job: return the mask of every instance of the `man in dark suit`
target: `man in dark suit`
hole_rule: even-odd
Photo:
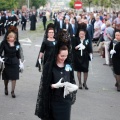
[[[87,19],[85,19],[84,22],[87,26],[86,30],[87,30],[86,38],[90,40],[89,41],[91,45],[92,48],[92,43],[93,35],[94,31],[93,33],[93,28],[92,24],[89,24]]]
[[[7,12],[5,17],[5,21],[4,26],[6,29],[6,33],[9,27],[12,23],[12,17],[10,12]]]
[[[27,20],[25,16],[25,13],[22,13],[22,20],[21,18],[22,30],[24,30],[22,29],[26,30],[26,24]]]
[[[66,29],[72,38],[73,35],[73,32],[71,24],[69,22],[69,18],[65,18],[65,23],[63,25],[63,29]]]
[[[0,14],[0,36],[5,34],[4,25],[4,15],[3,17],[1,11]]]
[[[59,33],[59,31],[63,29],[63,23],[64,25],[63,16],[61,14],[59,17],[59,21],[57,21],[55,27],[56,31],[54,32]]]
[[[43,21],[44,30],[46,30],[46,21],[47,23],[46,13],[43,13],[43,18],[42,23]]]
[[[31,16],[30,17],[30,30],[36,30],[36,21],[37,23],[36,13],[37,12],[33,11]]]
[[[74,37],[76,35],[78,26],[76,22],[75,23],[75,19],[73,19],[71,20],[72,32],[72,36]]]
[[[18,21],[18,17],[16,13],[11,16],[12,18],[11,17],[12,21],[12,25],[16,27],[17,27]]]

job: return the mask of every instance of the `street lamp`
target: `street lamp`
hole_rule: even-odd
[[[92,0],[88,0],[89,6],[89,12],[90,10],[90,6],[92,2]]]
[[[29,9],[29,0],[28,1],[28,11]]]

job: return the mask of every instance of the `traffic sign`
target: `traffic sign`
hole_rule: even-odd
[[[82,2],[80,1],[76,1],[74,4],[74,8],[77,9],[81,9],[82,7]]]

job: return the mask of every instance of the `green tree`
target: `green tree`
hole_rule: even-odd
[[[34,6],[37,8],[41,7],[39,6],[44,6],[47,2],[47,0],[31,0],[31,7]]]
[[[74,8],[74,4],[75,0],[71,0],[69,3],[69,7],[72,8]]]
[[[6,9],[11,10],[17,8],[18,4],[18,1],[16,0],[9,0],[9,3],[8,0],[0,0],[0,10],[2,10]]]
[[[18,0],[18,8],[21,9],[23,5],[27,5],[28,0]]]

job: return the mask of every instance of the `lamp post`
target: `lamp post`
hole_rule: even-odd
[[[92,2],[92,0],[88,0],[89,6],[89,12],[90,10],[90,6]]]
[[[29,9],[29,0],[28,1],[28,11]]]

